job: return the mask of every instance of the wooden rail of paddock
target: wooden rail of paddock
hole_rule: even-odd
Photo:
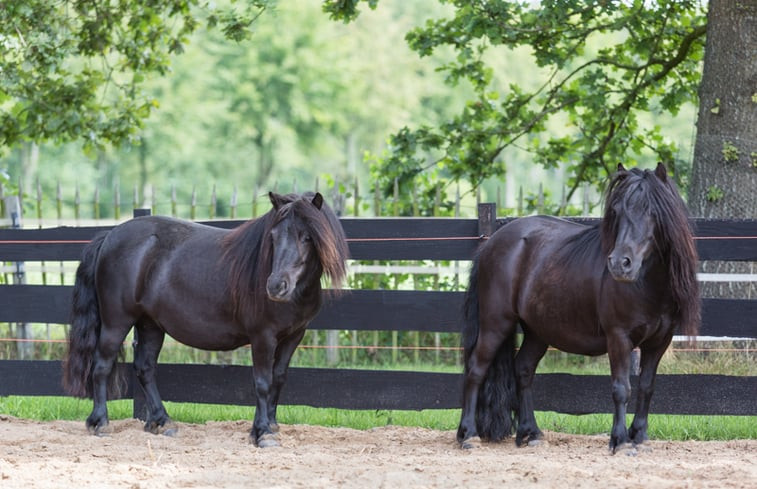
[[[280,403],[350,409],[425,409],[458,408],[461,404],[462,374],[325,368],[292,368]],[[426,218],[345,218],[341,220],[349,242],[352,260],[470,260],[479,242],[511,219],[496,219],[493,204],[480,204],[478,219]],[[329,299],[309,327],[315,329],[451,332],[459,332],[463,292],[375,290],[352,290],[336,299]],[[658,375],[652,412],[670,414],[757,415],[757,378],[720,375]],[[242,366],[159,364],[159,385],[164,400],[184,402],[255,405],[250,368]],[[77,261],[86,242],[99,232],[111,227],[64,227],[34,230],[0,229],[0,261]],[[609,375],[537,374],[534,384],[536,409],[575,414],[612,412]],[[31,285],[1,285],[0,290],[0,322],[68,323],[72,286]],[[700,260],[757,261],[757,220],[695,220],[695,232]],[[60,361],[0,360],[0,395],[62,395]],[[757,300],[704,299],[701,336],[757,338]],[[136,388],[132,374],[125,397],[135,399],[135,416],[140,412],[142,393]],[[231,228],[245,221],[210,221],[210,225]],[[574,219],[589,224],[595,219]],[[131,370],[129,365],[120,364],[119,368]]]

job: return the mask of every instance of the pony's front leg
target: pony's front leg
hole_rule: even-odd
[[[304,336],[306,330],[305,328],[294,333],[280,342],[277,348],[273,372],[271,391],[269,396],[270,402],[268,409],[268,417],[271,430],[276,433],[280,430],[277,421],[277,409],[281,390],[286,382],[289,363],[294,352]]]
[[[612,397],[614,404],[613,426],[612,427],[609,448],[612,454],[630,442],[625,422],[628,401],[630,397],[631,389],[629,377],[630,373],[630,360],[632,345],[629,339],[625,336],[615,337],[608,335],[608,355],[611,369],[612,391]]]
[[[661,344],[657,344],[650,346],[643,344],[641,346],[641,369],[639,381],[639,389],[634,418],[629,431],[629,436],[634,445],[642,445],[648,438],[647,432],[648,426],[648,417],[651,399],[654,391],[654,383],[658,366],[661,359],[672,339],[672,327],[671,333]]]
[[[273,359],[275,346],[266,344],[262,339],[252,346],[253,366],[253,378],[256,397],[256,410],[250,435],[251,442],[261,448],[280,446],[277,437],[270,425],[269,408],[271,401],[273,378]]]

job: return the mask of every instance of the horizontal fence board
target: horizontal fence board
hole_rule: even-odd
[[[757,220],[753,219],[745,220],[703,219],[694,219],[695,237],[708,239],[697,239],[697,248],[700,260],[751,261],[757,261]]]
[[[62,386],[62,363],[57,361],[19,360],[0,360],[0,396],[16,395],[21,396],[65,396]],[[129,379],[133,369],[131,364],[119,363],[117,367],[125,379]],[[129,380],[126,387],[122,392],[122,398],[132,398],[132,385]]]
[[[309,327],[313,329],[373,330],[408,330],[438,332],[460,332],[464,292],[417,291],[376,290],[350,290],[338,297],[327,299],[318,315],[314,318]]]
[[[53,228],[37,229],[0,229],[0,261],[78,261],[81,257],[82,250],[88,241],[101,232],[109,230],[114,226],[100,226],[78,227],[61,226]]]
[[[328,329],[348,330],[413,331],[456,333],[461,330],[463,292],[374,290],[359,290],[350,290],[338,297],[326,298],[323,307],[308,328],[317,330]],[[26,322],[67,324],[69,320],[73,286],[15,285],[0,285],[0,322]],[[701,336],[757,338],[757,300],[703,299]]]
[[[757,338],[757,300],[711,299],[702,299],[702,322],[700,330],[700,336],[742,337],[747,338]]]
[[[69,324],[70,319],[73,286],[18,285],[0,285],[0,322],[23,322]]]
[[[349,243],[351,258],[362,260],[470,260],[481,241],[479,237],[478,220],[472,219],[433,218],[341,218]],[[84,243],[64,241],[88,241],[99,232],[113,227],[111,226],[79,227],[63,227],[43,229],[0,229],[0,261],[79,260]],[[701,260],[757,261],[757,220],[694,220],[696,237],[720,239],[697,239],[696,244]],[[222,228],[233,228],[244,222],[240,220],[215,220],[202,223]],[[586,224],[595,224],[600,220],[588,218],[570,218],[569,220]],[[496,219],[496,227],[500,227],[515,218]]]
[[[457,409],[461,407],[462,374],[424,372],[291,368],[288,380],[282,392],[281,405],[305,405],[319,408],[409,410],[436,409]],[[717,375],[657,375],[651,412],[656,414],[757,415],[757,377],[740,377]],[[240,405],[254,405],[251,367],[239,366],[161,364],[158,369],[159,387],[163,399],[169,401]],[[537,374],[534,381],[534,404],[537,410],[572,414],[609,413],[613,410],[609,376],[560,374]],[[60,361],[21,361],[1,360],[0,365],[0,395],[62,396]],[[633,412],[636,400],[633,395],[629,405],[629,412]],[[635,393],[638,380],[635,376],[631,382]],[[696,397],[696,403],[691,400],[695,392],[707,393]],[[130,397],[133,387],[129,386],[124,397]],[[125,372],[131,368],[127,365],[121,364]]]
[[[473,255],[480,242],[477,219],[423,218],[346,218],[341,220],[346,235],[349,241],[351,259],[370,260],[469,260]]]
[[[692,224],[699,260],[748,261],[757,261],[757,220],[753,219],[737,220],[713,219],[693,219]],[[587,225],[597,225],[601,220],[597,218],[566,218],[566,220]],[[504,218],[496,220],[498,228],[517,218]]]

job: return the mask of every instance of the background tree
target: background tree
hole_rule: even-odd
[[[691,185],[689,193],[689,205],[693,215],[711,218],[757,218],[757,2],[736,2],[724,0],[710,0],[709,5],[706,46],[703,71],[699,93],[699,109]]]
[[[709,0],[707,36],[703,71],[699,94],[700,101],[691,185],[689,191],[689,207],[694,216],[710,218],[757,218],[757,55],[757,2],[736,2],[725,0]],[[753,298],[757,295],[757,284],[745,282],[704,283],[702,294],[707,297]],[[755,263],[704,262],[703,271],[713,273],[754,273]]]
[[[157,102],[144,92],[144,83],[152,75],[163,75],[169,70],[170,57],[181,52],[188,37],[202,20],[210,27],[219,24],[227,37],[238,40],[248,35],[250,25],[269,6],[267,0],[250,0],[223,8],[201,8],[199,0],[175,0],[158,2],[90,0],[79,1],[15,0],[0,2],[0,147],[0,152],[24,141],[44,141],[65,142],[80,138],[92,149],[110,143],[120,144],[132,138]]]
[[[114,191],[120,188],[122,206],[131,206],[132,190],[136,187],[140,206],[158,202],[157,212],[168,212],[169,191],[173,186],[179,203],[188,203],[195,185],[200,205],[207,206],[212,188],[218,183],[218,195],[229,196],[234,185],[239,187],[240,210],[250,211],[248,196],[256,189],[267,190],[279,183],[281,191],[289,191],[296,180],[299,189],[312,186],[319,175],[323,186],[332,181],[349,182],[368,179],[368,168],[363,162],[363,153],[379,154],[386,146],[386,136],[411,123],[438,124],[463,106],[469,90],[450,90],[434,67],[450,60],[442,48],[431,58],[421,59],[405,45],[404,34],[430,15],[440,15],[448,8],[434,0],[384,0],[382,7],[349,24],[332,23],[321,11],[319,3],[307,4],[294,0],[280,2],[254,22],[254,34],[250,42],[231,42],[217,30],[197,29],[187,37],[183,54],[172,58],[166,76],[147,76],[141,87],[146,98],[155,101],[149,117],[140,122],[141,127],[120,146],[107,144],[83,154],[80,142],[61,144],[39,138],[39,167],[29,167],[22,142],[0,157],[0,168],[7,168],[13,182],[23,181],[27,192],[34,191],[38,181],[45,195],[55,195],[58,182],[62,184],[64,197],[72,198],[74,186],[80,186],[82,202],[91,201],[95,183],[105,213],[115,199]],[[259,132],[271,143],[261,151],[253,142]],[[371,207],[366,185],[361,185],[363,208]],[[258,165],[261,153],[266,154],[265,165]],[[218,216],[225,212],[219,197]]]
[[[438,177],[451,180],[466,179],[477,185],[492,176],[504,174],[510,149],[527,150],[534,162],[546,167],[566,166],[569,177],[568,199],[583,182],[598,183],[621,161],[630,165],[665,160],[679,181],[685,183],[689,162],[678,156],[678,147],[654,120],[661,113],[677,114],[682,105],[696,97],[706,26],[704,8],[696,1],[624,2],[558,0],[535,3],[507,1],[461,0],[448,2],[455,6],[451,16],[429,21],[407,34],[408,44],[423,57],[446,45],[458,53],[455,60],[441,67],[453,87],[464,81],[472,86],[476,95],[457,116],[439,126],[407,127],[391,136],[391,152],[377,163],[376,175],[385,194],[397,178],[403,187],[434,184],[427,172],[438,171]],[[544,76],[530,86],[511,84],[506,87],[497,84],[491,62],[508,50],[528,47]],[[336,19],[354,20],[360,1],[327,1],[323,8]],[[372,9],[378,2],[369,0]]]

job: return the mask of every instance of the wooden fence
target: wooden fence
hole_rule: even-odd
[[[325,368],[292,368],[282,395],[281,403],[351,409],[428,409],[461,407],[461,374]],[[353,260],[470,260],[481,239],[509,220],[496,218],[494,204],[480,204],[478,219],[428,218],[342,218]],[[463,292],[384,290],[354,290],[327,303],[311,324],[310,329],[347,330],[458,332]],[[656,413],[757,415],[757,378],[720,375],[658,375],[652,411]],[[250,367],[240,366],[160,364],[159,383],[164,400],[184,402],[254,405]],[[62,227],[36,230],[0,229],[0,261],[78,261],[83,245],[105,227]],[[536,409],[576,414],[612,411],[609,376],[538,374],[534,383]],[[72,287],[62,285],[0,285],[0,322],[67,323]],[[698,252],[701,260],[757,261],[757,221],[699,220],[695,222]],[[62,395],[60,361],[0,360],[0,395]],[[703,299],[702,336],[757,338],[757,300]],[[135,399],[135,415],[139,414],[142,396],[133,379],[125,396]],[[212,221],[207,224],[229,228],[239,225],[242,221]],[[576,219],[588,223],[593,219]]]

